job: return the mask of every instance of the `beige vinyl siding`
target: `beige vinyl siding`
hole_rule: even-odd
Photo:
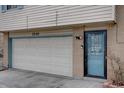
[[[77,6],[79,7],[74,9],[68,10],[60,10],[58,13],[58,24],[60,25],[73,24],[84,23],[97,22],[102,21],[106,21],[110,20],[112,16],[112,12],[110,11],[112,11],[112,7],[110,6],[98,6],[100,7],[96,6],[94,6],[90,7],[92,6],[88,6],[82,7],[84,6]]]
[[[25,29],[30,28],[48,27],[55,26],[67,25],[76,24],[90,23],[95,22],[110,21],[114,21],[114,6],[102,6],[104,5],[98,6],[94,5],[90,6],[82,5],[83,6],[75,5],[57,5],[51,6],[53,5],[40,5],[42,6],[36,5],[27,5],[22,9],[17,9],[8,11],[4,13],[0,13],[0,31],[13,30]]]

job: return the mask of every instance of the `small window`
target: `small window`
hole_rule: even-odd
[[[22,5],[2,5],[0,6],[0,10],[3,14],[4,13],[10,10],[23,9],[25,7]]]
[[[7,10],[13,9],[17,8],[17,5],[7,5]]]

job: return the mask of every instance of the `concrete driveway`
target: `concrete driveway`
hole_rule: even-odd
[[[28,71],[13,69],[9,69],[11,70],[1,71],[0,74],[0,87],[3,88],[98,88],[102,87],[102,85],[105,80],[92,78],[85,78],[82,80],[77,80],[65,77],[62,77],[54,75],[45,74],[37,72]]]

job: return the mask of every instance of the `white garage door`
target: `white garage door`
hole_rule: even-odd
[[[67,76],[72,76],[72,67],[72,40],[73,40],[71,36],[69,37],[57,37],[33,38],[14,39],[12,41],[12,64],[13,68],[15,68],[27,70],[37,71],[42,72],[55,74]]]

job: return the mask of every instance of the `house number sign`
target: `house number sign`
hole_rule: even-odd
[[[34,32],[33,31],[32,36],[39,36],[39,32]]]

